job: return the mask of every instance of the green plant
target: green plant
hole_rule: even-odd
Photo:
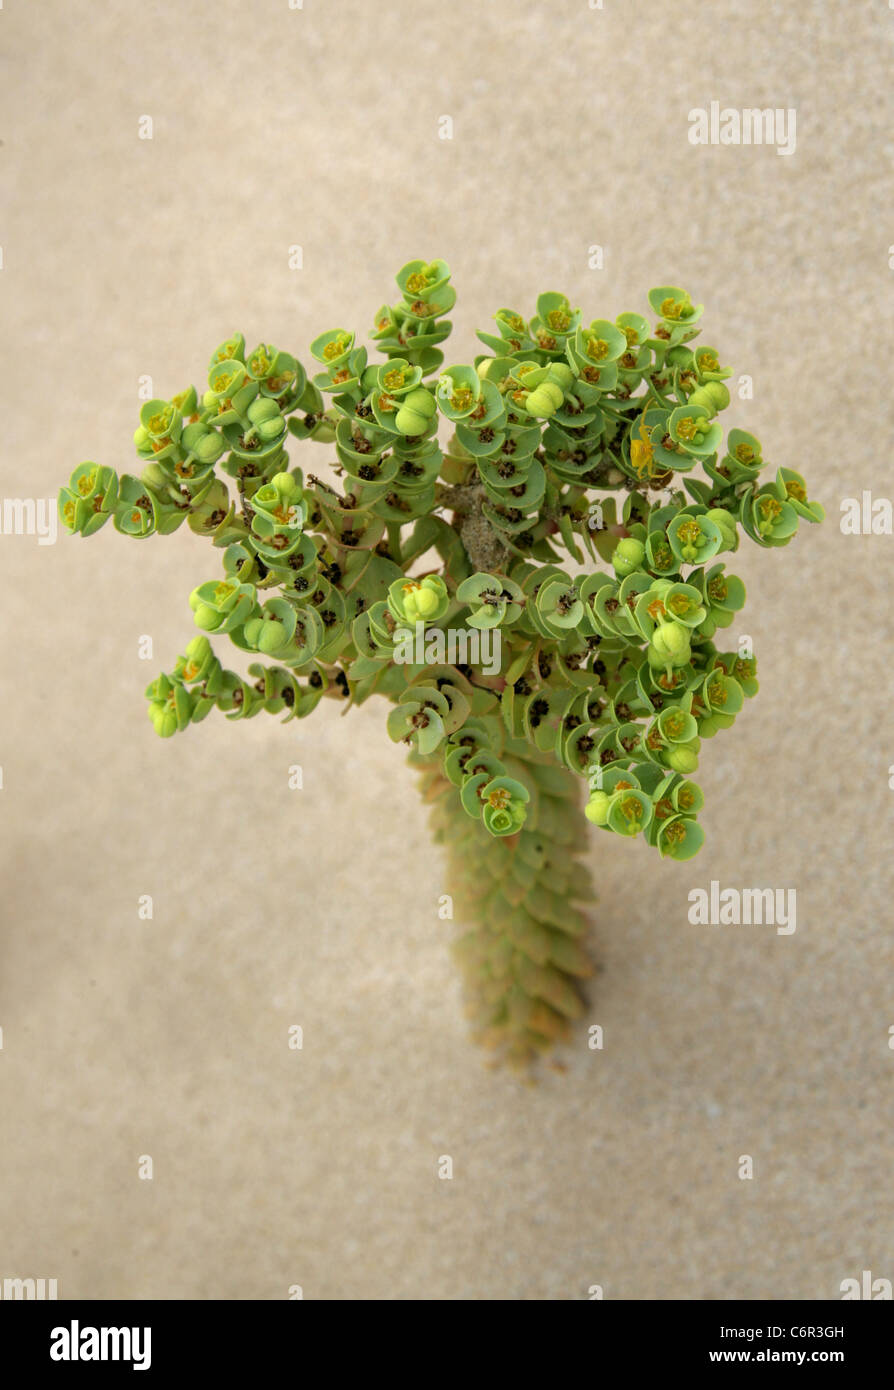
[[[577,981],[590,971],[581,943],[592,886],[581,858],[588,821],[609,834],[642,838],[664,857],[687,860],[702,846],[701,793],[692,780],[703,740],[730,726],[757,686],[751,654],[718,650],[713,639],[744,605],[745,587],[720,558],[738,550],[741,532],[763,548],[788,544],[801,520],[822,520],[800,474],[783,467],[761,485],[762,447],[750,433],[731,430],[725,450],[718,415],[731,401],[716,349],[692,346],[702,310],[675,286],[649,292],[656,325],[635,312],[588,323],[561,293],[541,294],[533,319],[501,308],[474,364],[442,366],[455,296],[444,261],[412,261],[396,276],[402,299],[377,311],[371,337],[384,360],[373,363],[351,330],[332,328],[312,342],[313,376],[288,352],[235,335],[215,349],[201,399],[194,388],[143,405],[134,441],[144,467],[139,476],[81,463],[60,495],[60,515],[68,529],[89,536],[106,522],[137,538],[187,525],[222,550],[223,574],[200,583],[189,599],[200,634],[146,692],[154,729],[166,738],[218,709],[233,720],[265,712],[303,719],[324,697],[357,705],[376,693],[391,703],[387,733],[408,748],[433,811],[436,838],[449,849],[454,892],[469,927],[458,943],[478,1037],[521,1064],[562,1037],[583,1007]],[[333,443],[340,489],[288,466],[288,437]],[[223,634],[252,660],[245,676],[223,667],[206,634]],[[445,452],[437,441],[441,416],[454,428]],[[581,780],[589,787],[585,819],[577,798]]]

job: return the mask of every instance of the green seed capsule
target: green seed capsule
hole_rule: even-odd
[[[563,392],[571,386],[574,380],[574,374],[569,366],[560,362],[553,362],[549,368],[549,375],[547,379],[548,383],[555,383]]]
[[[200,602],[194,613],[194,623],[200,628],[206,631],[213,631],[223,622],[223,615],[209,605]]]
[[[276,620],[264,620],[261,624],[261,629],[256,639],[258,650],[266,654],[270,654],[278,650],[284,645],[287,636],[284,624]]]
[[[586,817],[593,823],[597,825],[603,825],[607,822],[610,803],[610,797],[603,791],[596,790],[592,793],[589,800],[584,809]]]
[[[256,426],[258,437],[265,442],[271,442],[277,438],[283,432],[284,426],[284,421],[282,415],[277,411],[276,417],[263,420]]]
[[[156,706],[150,706],[149,711],[156,733],[162,737],[170,737],[178,731],[178,721],[176,713],[172,709]]]
[[[423,387],[418,387],[409,392],[403,399],[403,405],[415,411],[429,419],[433,417],[436,411],[436,406],[433,395]]]
[[[690,747],[686,745],[678,745],[667,750],[664,756],[664,761],[672,770],[687,775],[695,770],[698,765],[698,757],[696,752]]]
[[[550,384],[545,382],[541,386],[531,391],[525,402],[525,407],[528,414],[536,418],[548,418],[554,414],[558,407],[553,394],[547,388]]]
[[[730,402],[729,391],[722,382],[711,381],[696,388],[689,398],[688,404],[703,407],[708,413],[709,418],[713,418],[719,410],[725,408]],[[707,421],[702,420],[696,424],[696,434],[704,434],[707,428]]]
[[[663,623],[653,633],[650,644],[651,651],[659,662],[667,662],[673,665],[685,665],[691,654],[689,630],[682,624],[672,621]]]
[[[428,425],[430,419],[419,411],[403,404],[398,410],[395,417],[395,424],[398,431],[405,436],[414,436],[423,433]]]
[[[222,437],[215,431],[211,431],[197,442],[194,448],[195,455],[203,463],[215,463],[225,450],[225,443]]]
[[[276,401],[266,397],[260,397],[251,402],[247,409],[247,416],[253,424],[258,424],[264,421],[274,419],[282,419]]]
[[[612,561],[616,574],[620,577],[625,577],[632,573],[640,567],[645,554],[645,547],[643,543],[634,537],[620,539],[612,555]]]
[[[717,410],[725,409],[730,403],[730,395],[729,391],[723,382],[717,381],[709,381],[703,388],[711,397]]]
[[[433,590],[422,587],[411,596],[418,616],[423,618],[430,617],[439,608],[439,596]]]

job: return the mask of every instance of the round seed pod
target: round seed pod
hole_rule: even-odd
[[[434,399],[431,393],[423,387],[417,387],[407,393],[403,400],[404,405],[430,419],[436,413],[436,407]]]
[[[607,821],[610,802],[610,796],[605,791],[595,790],[591,795],[584,809],[585,815],[591,822],[597,825],[604,825]]]
[[[539,386],[530,392],[525,402],[525,407],[528,414],[536,418],[547,418],[553,415],[561,404],[562,394],[558,387],[551,387],[552,383],[544,382]],[[560,398],[558,402],[555,397],[557,392]]]
[[[259,651],[269,655],[283,647],[287,637],[286,629],[283,623],[273,619],[262,621],[261,629],[256,639]]]
[[[664,756],[665,763],[675,771],[684,774],[688,774],[694,771],[698,765],[698,756],[693,749],[685,745],[678,745],[667,750]]]
[[[402,404],[395,415],[395,425],[400,434],[407,436],[415,436],[424,432],[428,425],[430,417],[424,416],[422,412],[406,404]]]

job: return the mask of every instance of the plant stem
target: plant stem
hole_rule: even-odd
[[[587,917],[572,903],[589,903],[594,897],[589,874],[577,856],[588,842],[579,804],[579,778],[514,740],[502,755],[509,775],[525,783],[531,795],[528,820],[517,835],[497,839],[463,810],[456,787],[445,778],[435,759],[422,772],[423,795],[431,804],[434,839],[448,851],[448,887],[465,930],[454,946],[464,975],[473,1037],[511,1065],[521,1067],[569,1036],[569,1021],[580,1017],[584,1008],[579,982],[593,972],[580,940],[587,927]]]

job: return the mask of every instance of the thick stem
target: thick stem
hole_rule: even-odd
[[[589,903],[594,896],[589,875],[578,856],[588,842],[579,802],[580,780],[550,760],[539,758],[528,745],[512,742],[501,756],[509,774],[525,784],[531,794],[528,819],[519,834],[497,839],[463,810],[457,789],[443,775],[435,760],[423,771],[423,794],[432,805],[434,839],[448,850],[449,884],[457,917],[465,929],[455,945],[464,978],[474,1038],[514,1066],[522,1066],[568,1036],[570,1021],[580,1017],[584,1008],[579,982],[593,972],[580,940],[588,921],[574,903]]]

